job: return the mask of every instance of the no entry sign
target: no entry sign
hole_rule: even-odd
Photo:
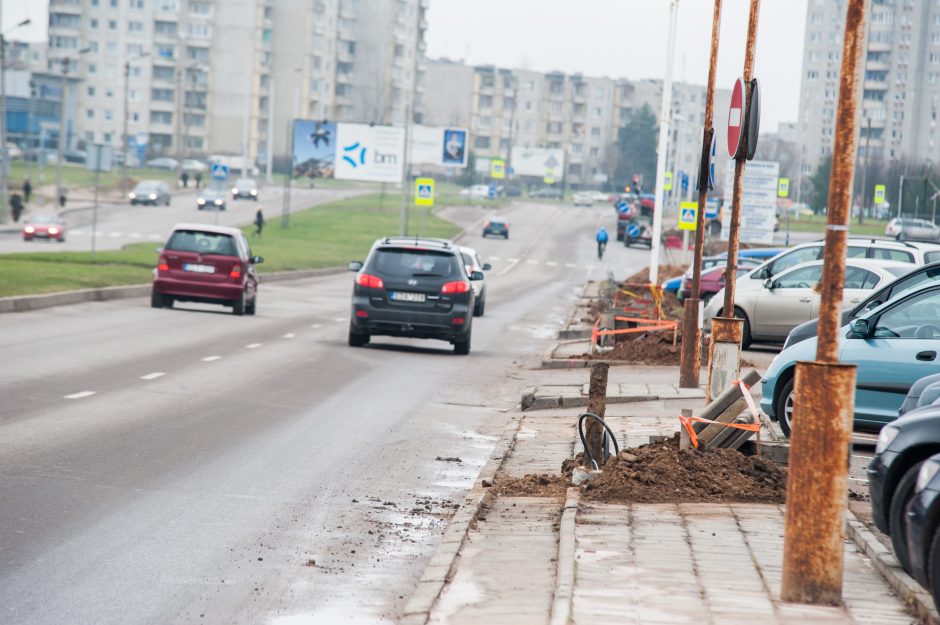
[[[735,83],[732,93],[729,111],[728,122],[728,148],[729,156],[733,159],[737,158],[742,148],[742,142],[745,107],[745,85],[742,78],[738,78]]]

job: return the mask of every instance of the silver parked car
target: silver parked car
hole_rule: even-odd
[[[894,237],[901,241],[911,240],[932,241],[940,241],[940,227],[927,219],[903,218],[894,218],[889,221],[885,229],[885,235]]]
[[[459,248],[466,270],[467,274],[470,278],[470,283],[475,295],[475,301],[473,314],[478,317],[484,314],[486,298],[486,286],[484,272],[488,271],[493,267],[488,263],[482,263],[476,250],[468,247],[461,247]]]

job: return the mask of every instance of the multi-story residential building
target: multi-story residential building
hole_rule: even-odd
[[[898,160],[918,162],[940,160],[940,130],[936,127],[940,104],[940,4],[933,0],[873,0],[859,78],[861,82],[861,104],[859,112],[860,154],[864,158],[865,144],[869,145],[871,158],[887,162]],[[804,173],[810,174],[831,151],[834,139],[845,10],[845,0],[809,0],[803,58],[799,122],[802,143],[805,148]]]

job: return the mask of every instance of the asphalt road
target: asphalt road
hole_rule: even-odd
[[[181,222],[214,224],[236,226],[252,223],[258,208],[262,208],[266,219],[269,223],[279,218],[282,213],[283,187],[273,185],[261,187],[258,201],[227,199],[225,211],[198,210],[196,203],[197,194],[195,190],[174,194],[170,206],[131,205],[127,202],[101,201],[98,209],[95,245],[97,250],[114,250],[128,244],[151,241],[158,245],[165,241],[174,224]],[[23,242],[20,226],[0,229],[0,253],[43,251],[87,251],[91,249],[93,212],[90,202],[75,202],[73,208],[66,207],[63,215],[68,227],[65,243],[40,240]],[[365,192],[360,189],[330,189],[295,187],[291,191],[291,212]]]
[[[583,280],[615,270],[620,278],[648,264],[648,252],[611,244],[602,264],[597,261],[592,234],[601,222],[613,231],[615,214],[605,205],[589,209],[521,203],[506,212],[513,226],[510,240],[479,239],[476,227],[462,243],[475,246],[494,267],[488,277],[487,316],[474,320],[472,355],[456,357],[446,343],[382,338],[359,350],[345,345],[352,275],[262,285],[257,317],[234,317],[225,309],[191,304],[155,311],[146,298],[86,304],[5,316],[0,324],[0,397],[0,624],[18,624],[274,623],[390,622],[401,609],[455,506],[474,480],[532,372],[526,370],[548,349]],[[461,224],[476,224],[486,212],[468,207],[447,213]]]

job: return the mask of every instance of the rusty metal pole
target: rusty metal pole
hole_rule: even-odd
[[[799,362],[796,369],[793,422],[786,513],[781,598],[785,601],[820,604],[840,603],[842,594],[845,511],[847,503],[848,462],[854,409],[855,366],[838,363],[840,317],[848,227],[852,197],[852,179],[857,152],[857,127],[858,74],[865,30],[866,0],[848,0],[840,77],[840,86],[832,169],[828,199],[829,212],[827,222],[816,362]]]
[[[602,419],[605,417],[606,407],[606,398],[609,367],[608,363],[596,363],[591,368],[589,386],[588,403],[587,412],[595,414]],[[603,462],[603,440],[604,430],[603,426],[592,419],[588,419],[585,437],[590,454],[597,462],[600,468]],[[594,467],[587,466],[589,470]]]
[[[703,141],[698,180],[699,191],[694,253],[692,264],[692,295],[684,301],[679,385],[682,388],[695,388],[699,387],[701,354],[701,334],[699,310],[701,273],[704,242],[704,216],[709,185],[709,169],[711,141],[714,135],[714,92],[720,29],[721,5],[723,0],[715,0],[712,26],[709,69],[707,82]]]

